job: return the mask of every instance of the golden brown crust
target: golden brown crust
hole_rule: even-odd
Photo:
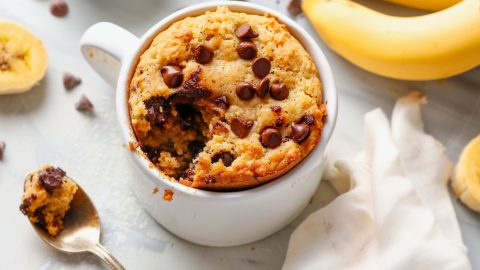
[[[178,180],[183,184],[196,188],[222,190],[232,190],[248,188],[267,182],[287,172],[310,153],[320,140],[326,111],[321,99],[322,89],[315,65],[301,44],[287,31],[286,27],[268,15],[262,16],[233,12],[224,7],[219,7],[217,11],[194,17],[186,18],[175,23],[155,37],[151,45],[141,56],[131,81],[129,102],[132,125],[140,145],[156,148],[147,154],[156,166],[172,180]],[[284,83],[289,91],[288,98],[280,101],[267,96],[262,98],[255,96],[248,100],[241,100],[236,93],[236,86],[241,82],[250,82],[254,85],[260,81],[252,71],[252,60],[239,59],[236,48],[240,41],[235,35],[235,29],[246,22],[260,35],[252,40],[258,49],[257,56],[269,59],[272,67],[267,77],[271,83]],[[181,118],[172,97],[186,87],[168,88],[159,71],[166,65],[179,65],[182,69],[185,83],[195,81],[195,87],[208,90],[208,95],[191,102],[191,106],[202,114],[195,121],[195,128],[189,130],[178,128]],[[169,105],[170,120],[154,125],[147,118],[149,107],[144,103],[156,97],[163,97]],[[277,127],[284,141],[276,148],[265,147],[260,138],[263,130],[272,126]],[[313,119],[309,125],[310,134],[303,142],[292,141],[292,123],[299,123],[307,115]],[[206,64],[198,64],[194,58],[194,50],[199,44],[213,49],[213,60]],[[241,138],[233,132],[230,124],[235,117],[254,123],[246,136]],[[189,151],[188,143],[194,140],[205,140],[205,146],[196,158]],[[230,165],[213,157],[224,152],[231,154],[234,158]],[[228,108],[219,106],[215,99],[224,95],[230,104]],[[166,144],[173,146],[166,150]],[[164,151],[169,154],[156,153]]]

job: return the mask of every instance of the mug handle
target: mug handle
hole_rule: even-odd
[[[91,26],[83,35],[80,42],[81,51],[84,57],[93,69],[106,81],[113,87],[116,85],[122,63],[128,55],[134,51],[139,42],[139,38],[128,31],[114,24],[106,22],[101,22]]]

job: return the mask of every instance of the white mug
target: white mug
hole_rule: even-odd
[[[268,12],[288,27],[290,33],[300,41],[311,56],[318,70],[323,86],[323,100],[326,104],[328,114],[320,142],[306,158],[287,173],[263,185],[246,190],[233,192],[220,192],[195,189],[167,179],[137,150],[130,151],[133,158],[146,176],[130,180],[137,197],[153,218],[169,231],[184,239],[195,243],[212,246],[231,246],[244,244],[261,239],[281,229],[293,220],[304,209],[320,182],[324,167],[324,151],[333,131],[337,115],[337,97],[332,72],[326,58],[314,40],[307,32],[286,16],[268,8],[245,2],[226,1],[201,3],[178,11],[160,21],[152,27],[139,39],[124,29],[113,24],[104,22],[93,25],[84,34],[81,40],[81,49],[85,58],[98,73],[113,86],[116,85],[116,102],[117,114],[126,144],[137,142],[130,123],[128,100],[128,86],[138,58],[150,44],[155,36],[174,22],[189,16],[197,16],[207,11],[214,11],[218,5],[228,6],[229,10],[262,15]],[[162,198],[165,190],[173,190],[173,199],[169,201]],[[153,194],[153,189],[158,190],[158,194]]]

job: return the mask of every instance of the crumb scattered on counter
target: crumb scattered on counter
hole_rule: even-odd
[[[158,193],[159,192],[159,188],[158,187],[154,187],[152,191],[152,195],[154,195]]]
[[[164,192],[162,199],[166,201],[172,201],[173,199],[174,192],[170,189],[165,189]]]
[[[134,142],[130,142],[128,143],[130,151],[133,151],[131,152],[135,151],[136,147],[136,143]]]

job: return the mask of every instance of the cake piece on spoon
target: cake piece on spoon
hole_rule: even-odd
[[[32,223],[38,224],[47,230],[50,235],[55,236],[59,234],[63,228],[63,219],[70,208],[70,204],[73,199],[78,187],[71,179],[67,177],[65,171],[59,168],[49,165],[45,165],[27,175],[24,185],[24,192],[22,198],[22,203],[19,210],[28,217]]]

